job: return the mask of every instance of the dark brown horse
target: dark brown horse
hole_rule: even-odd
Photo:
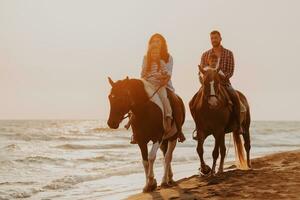
[[[138,79],[130,79],[128,78],[114,82],[109,77],[109,81],[112,87],[109,97],[110,105],[110,115],[108,121],[109,128],[117,129],[127,113],[130,111],[134,114],[134,117],[131,124],[133,133],[135,133],[137,142],[141,151],[146,178],[146,184],[143,190],[145,192],[153,191],[157,186],[154,176],[153,166],[158,148],[162,149],[164,156],[164,166],[165,168],[162,182],[162,186],[167,186],[174,183],[171,165],[172,156],[177,140],[177,134],[167,139],[163,139],[164,132],[163,121],[163,114],[161,109],[154,103],[150,99],[145,90],[143,82]],[[151,150],[148,154],[147,144],[151,141],[153,142]],[[181,105],[183,116],[184,114],[184,105],[181,99],[178,96]],[[184,116],[183,119],[181,126],[184,121]]]
[[[241,114],[241,121],[243,130],[244,145],[247,155],[247,163],[245,162],[242,142],[240,136],[240,132],[237,127],[238,127],[234,119],[234,115],[232,111],[232,105],[227,97],[225,89],[222,83],[222,78],[217,69],[209,69],[205,71],[201,69],[203,76],[203,85],[199,92],[197,99],[198,99],[194,113],[192,113],[196,125],[198,145],[197,146],[197,152],[200,158],[201,165],[200,169],[200,173],[205,174],[209,173],[214,174],[215,173],[216,163],[220,150],[221,156],[220,164],[218,172],[223,172],[223,165],[226,152],[225,139],[225,134],[233,131],[233,135],[236,152],[241,168],[251,168],[250,159],[250,138],[249,134],[250,120],[250,114],[249,105],[245,96],[240,92],[238,92],[241,101],[246,109]],[[207,136],[212,134],[215,139],[215,146],[212,154],[213,158],[213,164],[211,169],[206,163],[203,158],[203,144]],[[195,95],[193,99],[191,102],[195,99]]]

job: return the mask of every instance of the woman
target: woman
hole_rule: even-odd
[[[172,98],[177,98],[174,92],[175,91],[173,86],[171,80],[173,65],[173,61],[172,56],[168,53],[167,44],[165,38],[161,34],[155,33],[150,39],[148,45],[148,49],[147,54],[144,58],[142,68],[141,77],[154,85],[157,89],[160,88],[157,93],[161,99],[164,105],[164,109],[166,120],[166,132],[171,129],[172,117],[172,111],[170,103],[168,98],[167,91],[168,89],[169,97]],[[178,138],[179,142],[182,142],[186,139],[182,132],[182,127],[179,123],[179,116],[177,116],[181,113],[177,111],[178,106],[174,105],[173,109],[175,121],[178,132]],[[131,143],[136,143],[133,135]],[[173,101],[176,102],[176,100]]]

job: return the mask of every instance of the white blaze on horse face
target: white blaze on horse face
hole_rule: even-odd
[[[210,84],[210,93],[211,97],[209,97],[208,103],[212,106],[217,106],[217,101],[218,101],[215,95],[216,95],[214,87],[214,81],[211,81]]]
[[[211,81],[210,84],[210,94],[211,96],[215,96],[216,95],[214,87],[214,81]]]

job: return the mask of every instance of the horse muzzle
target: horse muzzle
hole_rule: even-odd
[[[217,107],[218,105],[218,100],[216,96],[210,96],[208,99],[208,103],[210,108],[212,108],[212,109]]]
[[[119,128],[119,124],[121,124],[115,120],[108,120],[107,125],[110,127],[108,128],[114,129],[118,129]]]

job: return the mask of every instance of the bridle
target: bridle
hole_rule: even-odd
[[[215,85],[215,80],[214,79],[209,82],[210,86],[209,84],[210,90],[210,94],[206,96],[209,98],[210,97],[214,97],[218,98],[218,95],[215,90],[214,83]],[[209,69],[210,70],[212,70],[218,72],[218,69]],[[206,71],[207,70],[209,70],[207,69],[203,69]],[[205,75],[204,72],[203,74]],[[218,85],[219,87],[219,84]]]
[[[210,70],[212,70],[218,73],[220,69],[219,66],[219,61],[221,60],[218,60],[218,64],[217,64],[216,68],[206,67],[202,68],[199,64],[198,66],[200,70],[200,72],[204,75],[205,75],[205,71]],[[216,97],[218,100],[218,95],[216,94],[214,86],[214,81],[216,80],[212,80],[211,82],[210,80],[210,94],[206,97],[210,98],[208,97]]]

